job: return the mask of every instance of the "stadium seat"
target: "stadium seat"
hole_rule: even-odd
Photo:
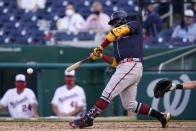
[[[8,14],[2,14],[4,15],[0,15],[1,24],[2,23],[7,23],[9,21],[10,15]]]
[[[181,43],[183,43],[183,39],[178,37],[177,38],[173,38],[169,39],[169,44],[173,45],[177,45]]]
[[[163,38],[161,37],[152,37],[148,38],[148,39],[144,41],[144,45],[148,45],[150,47],[167,47],[168,45],[167,41]]]
[[[51,21],[51,25],[50,29],[52,30],[56,30],[57,29],[56,26],[56,21],[52,20],[54,21]]]
[[[4,41],[7,36],[6,35],[3,29],[1,29],[0,32],[0,44],[4,44]]]
[[[31,12],[27,12],[29,13],[26,13],[21,17],[20,22],[25,24],[26,23],[34,21],[38,20],[37,19],[35,15]],[[36,19],[32,19],[35,17]]]
[[[56,32],[54,36],[54,38],[58,41],[69,41],[74,39],[74,34],[73,33],[61,32]]]
[[[33,22],[29,22],[29,23],[24,24],[24,28],[27,30],[38,30],[38,28],[37,23]]]
[[[0,37],[0,44],[4,44],[4,38],[2,37]]]
[[[13,30],[9,35],[10,41],[11,43],[9,44],[27,44],[27,34],[22,32],[22,31],[18,29],[19,30]]]
[[[95,33],[94,32],[90,33],[92,32],[79,32],[77,35],[78,40],[94,40],[95,38]]]
[[[35,30],[31,33],[30,37],[32,38],[32,43],[37,44],[45,44],[44,37],[44,32],[43,31]]]
[[[23,9],[16,9],[16,11],[15,9],[13,13],[16,19],[16,20],[20,20],[21,18],[21,16],[22,18],[25,13],[25,10]]]
[[[50,14],[44,9],[38,9],[35,13],[35,17],[36,15],[38,19],[41,19],[50,20]]]
[[[4,23],[2,29],[3,29],[5,34],[7,35],[11,34],[9,33],[12,32],[15,28],[15,24],[10,22],[6,22],[8,23]]]
[[[172,28],[168,29],[164,29],[157,35],[159,36],[169,38],[171,37],[173,30]]]

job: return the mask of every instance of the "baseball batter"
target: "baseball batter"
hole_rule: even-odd
[[[38,113],[37,112],[37,103],[38,105],[35,95],[31,89],[27,88],[26,87],[26,79],[25,75],[21,74],[17,74],[19,75],[16,75],[15,80],[16,81],[15,84],[16,88],[10,89],[5,93],[3,97],[0,101],[0,109],[2,109],[4,107],[8,107],[9,112],[12,117],[17,118],[37,117],[39,117]]]
[[[54,96],[51,103],[52,103],[52,108],[54,113],[58,116],[78,116],[82,115],[83,111],[87,110],[86,109],[86,99],[85,94],[83,88],[77,85],[75,85],[76,76],[75,75],[75,70],[70,71],[72,72],[64,72],[65,77],[65,81],[66,85],[64,85],[56,89]]]
[[[128,110],[132,111],[138,114],[141,114],[153,117],[157,119],[161,122],[163,128],[167,126],[167,123],[170,118],[170,113],[162,113],[157,111],[153,109],[147,105],[136,101],[137,90],[137,86],[139,82],[142,75],[143,70],[142,61],[143,48],[142,33],[140,25],[137,21],[130,21],[127,13],[123,11],[117,11],[112,14],[109,24],[114,27],[111,32],[108,33],[105,40],[103,41],[101,45],[94,49],[93,53],[91,53],[92,59],[96,59],[101,58],[110,64],[111,66],[116,67],[116,71],[112,76],[109,82],[103,91],[101,97],[93,107],[87,112],[85,116],[79,119],[70,122],[70,126],[77,128],[81,128],[88,127],[93,125],[93,120],[105,109],[106,109],[111,100],[120,93],[121,100],[124,108]],[[114,52],[113,54],[114,58],[111,58],[101,53],[107,45],[108,45],[113,41]]]

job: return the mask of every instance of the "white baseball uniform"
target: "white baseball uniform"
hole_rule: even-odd
[[[34,93],[31,89],[27,88],[25,88],[23,92],[20,94],[17,93],[17,88],[12,88],[14,89],[9,89],[4,95],[2,99],[0,100],[0,104],[5,107],[9,106],[8,107],[8,109],[11,116],[15,118],[23,118],[32,117],[34,113],[34,112],[31,105],[34,104],[38,104]]]
[[[71,90],[67,89],[67,86],[65,85],[62,86],[56,89],[54,96],[51,103],[52,104],[57,106],[59,112],[62,113],[69,113],[73,111],[78,107],[82,106],[84,107],[83,110],[87,109],[86,108],[86,99],[85,94],[83,88],[77,85],[73,88]]]

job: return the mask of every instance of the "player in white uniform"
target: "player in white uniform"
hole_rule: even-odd
[[[58,116],[63,116],[61,117],[68,116],[77,116],[82,115],[86,108],[86,99],[85,94],[83,88],[77,85],[75,85],[76,75],[75,77],[75,72],[74,70],[70,72],[64,72],[65,78],[64,76],[66,85],[60,86],[60,87],[56,89],[54,96],[51,103],[52,105],[52,109],[54,113]]]
[[[15,80],[16,81],[15,84],[16,88],[10,89],[6,92],[0,101],[0,109],[2,109],[4,107],[8,107],[9,112],[11,116],[11,117],[18,118],[36,117],[39,117],[37,110],[37,103],[38,105],[35,95],[31,89],[27,88],[26,87],[26,79],[25,75],[21,74],[17,74],[19,75],[16,75]]]

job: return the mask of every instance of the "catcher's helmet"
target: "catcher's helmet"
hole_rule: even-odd
[[[125,24],[128,22],[129,15],[124,11],[118,11],[114,12],[111,16],[111,20],[107,23],[110,25],[113,25],[113,22],[118,19],[120,19],[120,23],[119,21],[118,26]]]

